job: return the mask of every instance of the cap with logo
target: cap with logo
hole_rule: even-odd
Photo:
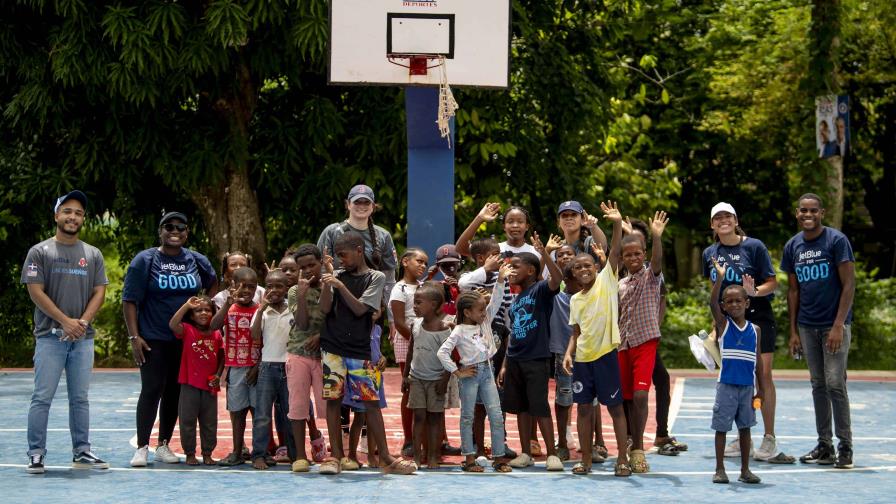
[[[717,214],[721,212],[728,212],[736,217],[737,215],[733,206],[726,202],[720,202],[712,207],[711,212],[711,216],[710,214],[711,220]]]
[[[86,209],[88,202],[86,195],[82,192],[78,190],[74,190],[58,198],[57,199],[54,206],[54,213],[58,212],[58,211],[62,204],[71,199],[74,199],[80,202],[86,211]]]
[[[185,224],[188,224],[188,219],[184,214],[180,212],[172,211],[164,214],[159,223],[159,227],[161,227],[168,222],[176,219],[181,221]]]
[[[461,258],[460,254],[456,250],[455,245],[451,244],[446,244],[438,248],[436,256],[436,263],[453,262],[460,262]]]
[[[558,216],[565,211],[573,211],[580,214],[584,214],[584,209],[578,201],[570,200],[571,201],[566,201],[560,204],[557,211]]]
[[[360,184],[353,187],[350,191],[348,195],[348,199],[350,203],[353,203],[359,199],[365,198],[371,201],[371,202],[375,202],[374,193],[372,189],[366,185]]]

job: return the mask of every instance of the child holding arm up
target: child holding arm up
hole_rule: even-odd
[[[716,397],[713,410],[712,429],[716,431],[715,438],[716,471],[713,477],[713,483],[725,484],[729,482],[724,466],[724,456],[726,435],[734,421],[738,429],[741,452],[741,473],[738,481],[750,484],[758,484],[762,480],[749,470],[750,446],[750,428],[756,424],[754,398],[760,403],[764,386],[762,375],[762,361],[760,357],[760,328],[746,320],[745,316],[749,303],[747,291],[742,285],[731,284],[722,293],[722,306],[719,301],[719,293],[727,269],[727,265],[721,265],[713,258],[712,262],[717,273],[710,299],[710,303],[716,334],[722,335],[717,340],[722,358],[720,373],[716,389]],[[758,381],[759,386],[754,397],[754,384]]]

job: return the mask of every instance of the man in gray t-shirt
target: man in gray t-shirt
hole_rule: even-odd
[[[89,439],[89,415],[88,392],[94,357],[93,327],[91,323],[103,302],[107,281],[103,257],[98,249],[79,240],[78,235],[84,221],[87,198],[81,191],[73,191],[55,200],[54,212],[56,235],[30,248],[22,269],[21,282],[26,284],[30,297],[35,304],[34,319],[35,350],[34,359],[34,387],[28,417],[28,473],[43,473],[49,409],[62,374],[65,370],[70,413],[70,428],[73,445],[73,467],[107,469],[108,464],[91,453]]]

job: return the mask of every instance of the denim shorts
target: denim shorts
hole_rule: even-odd
[[[727,432],[731,430],[732,422],[740,429],[753,427],[756,423],[755,411],[752,406],[754,390],[753,386],[747,385],[734,385],[723,383],[717,383],[715,402],[713,408],[712,429],[718,432]]]
[[[256,407],[256,389],[255,385],[249,385],[246,379],[251,366],[244,367],[229,367],[227,373],[227,387],[226,394],[227,410],[232,412],[241,411],[247,408]]]
[[[564,355],[555,353],[554,355],[555,373],[555,404],[560,406],[567,407],[571,406],[573,403],[572,380],[572,374],[567,375],[562,366]]]

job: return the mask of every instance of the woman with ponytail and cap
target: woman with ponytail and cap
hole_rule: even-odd
[[[771,300],[777,287],[776,273],[767,248],[761,240],[747,236],[740,226],[734,206],[725,202],[720,202],[712,207],[710,214],[710,224],[715,242],[704,250],[702,255],[703,275],[708,278],[711,284],[715,282],[717,273],[712,261],[728,266],[721,286],[722,292],[729,285],[743,285],[749,296],[749,304],[746,315],[746,319],[761,328],[761,339],[760,346],[765,387],[761,408],[765,432],[761,445],[753,454],[755,459],[775,463],[793,463],[794,459],[778,451],[774,428],[774,419],[776,403],[776,394],[771,372],[777,336]],[[740,457],[740,448],[736,440],[725,448],[725,457]]]

